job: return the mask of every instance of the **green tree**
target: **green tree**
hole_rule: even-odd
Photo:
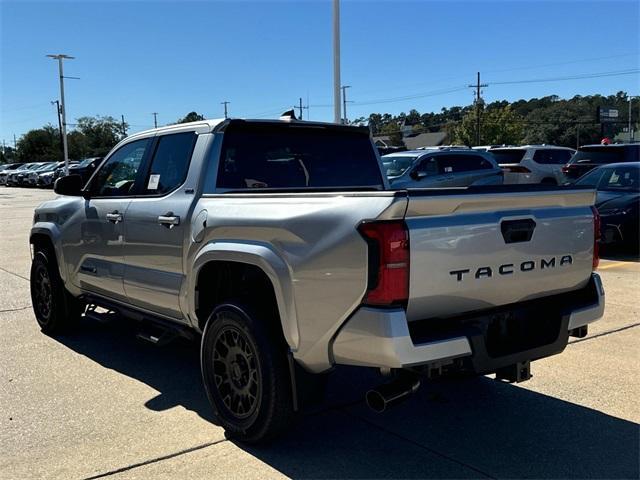
[[[524,134],[524,122],[523,118],[512,110],[510,106],[494,105],[481,112],[480,139],[480,144],[517,144],[521,142]],[[453,124],[449,127],[449,132],[453,142],[468,145],[476,145],[476,115],[475,110],[469,110],[462,118],[460,122]]]
[[[177,124],[186,123],[204,120],[205,119],[204,115],[198,113],[194,111],[188,113],[184,118],[178,119],[175,123]]]
[[[106,155],[111,149],[122,137],[123,129],[121,123],[109,116],[97,116],[93,117],[82,117],[77,119],[76,130],[85,136],[85,143],[79,142],[83,157],[100,156]],[[129,126],[125,123],[125,130]]]
[[[22,136],[17,143],[20,161],[25,162],[54,161],[62,158],[62,154],[60,148],[60,143],[59,130],[49,124],[41,128],[31,130]]]
[[[385,135],[389,136],[390,142],[394,145],[402,145],[402,134],[399,125],[393,122],[392,122],[385,125],[380,129],[379,134],[381,135]]]

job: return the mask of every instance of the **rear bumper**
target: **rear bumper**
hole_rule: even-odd
[[[516,304],[448,319],[429,319],[408,323],[403,309],[390,310],[362,307],[351,317],[338,333],[332,345],[333,358],[336,364],[374,367],[401,368],[428,365],[439,366],[456,363],[459,369],[472,371],[476,373],[489,373],[518,362],[529,361],[560,353],[566,346],[571,331],[587,325],[601,318],[604,312],[604,290],[598,274],[592,274],[592,278],[586,287],[581,290]]]

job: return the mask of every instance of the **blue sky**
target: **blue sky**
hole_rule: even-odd
[[[83,115],[124,115],[133,132],[154,126],[152,112],[158,112],[159,124],[171,123],[193,109],[215,119],[223,115],[222,100],[229,100],[232,117],[273,117],[302,98],[309,99],[311,120],[332,120],[331,1],[285,1],[216,1],[0,2],[1,30],[0,138],[12,144],[13,136],[57,120],[50,101],[58,98],[57,64],[44,56],[49,53],[65,53],[77,57],[66,64],[65,75],[82,78],[66,81],[68,123]],[[472,103],[472,90],[462,87],[475,81],[475,71],[481,71],[486,101],[520,99],[556,94],[562,97],[624,91],[640,95],[640,75],[636,74],[554,82],[501,84],[491,82],[542,79],[640,68],[640,1],[552,1],[346,1],[342,2],[342,82],[352,86],[347,96],[355,102],[347,107],[350,118],[376,112],[397,113],[415,108],[422,112]],[[392,100],[404,96],[417,96],[408,100]]]

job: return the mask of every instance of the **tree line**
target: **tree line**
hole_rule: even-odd
[[[574,147],[578,144],[600,143],[602,135],[601,127],[596,118],[597,107],[611,107],[619,110],[619,122],[607,124],[605,134],[612,137],[623,130],[627,123],[629,105],[627,93],[621,91],[613,95],[574,96],[570,99],[562,99],[555,95],[512,102],[504,100],[480,105],[480,144],[551,144]],[[356,119],[354,123],[368,123],[373,135],[388,135],[394,144],[401,145],[403,132],[419,133],[447,131],[449,143],[469,145],[476,145],[477,105],[443,107],[440,112],[420,113],[415,109],[395,115],[376,113]],[[104,156],[119,141],[126,136],[128,126],[109,116],[85,116],[77,119],[73,129],[68,134],[69,158],[73,160],[96,156]],[[25,162],[54,161],[63,159],[60,129],[48,124],[40,128],[31,130],[20,137],[15,148],[2,148],[0,162]],[[205,119],[203,115],[193,111],[173,123],[183,123]],[[635,114],[633,120],[637,124],[639,114]]]
[[[480,144],[551,144],[571,147],[592,143],[599,143],[603,134],[612,138],[626,128],[629,109],[628,95],[621,91],[612,96],[597,95],[583,96],[577,95],[570,99],[562,99],[555,95],[512,102],[504,100],[480,105]],[[442,108],[440,112],[421,113],[414,109],[397,115],[375,113],[356,119],[353,123],[368,123],[374,135],[388,135],[393,144],[400,145],[403,133],[421,133],[447,131],[448,141],[453,144],[476,145],[477,105]],[[596,117],[597,107],[609,107],[617,109],[619,113],[617,122],[605,125],[604,133]],[[636,112],[632,119],[636,124],[639,116]]]
[[[73,129],[67,133],[68,155],[70,160],[78,160],[90,157],[101,157],[105,155],[121,140],[127,135],[128,124],[120,122],[110,116],[86,116],[77,119]],[[13,162],[63,161],[62,137],[59,128],[48,124],[40,128],[30,130],[19,138],[15,147],[6,147],[2,149],[0,163]],[[195,112],[190,112],[184,117],[179,119],[174,123],[184,123],[204,119],[204,116]]]

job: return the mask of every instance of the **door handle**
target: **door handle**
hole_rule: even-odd
[[[106,215],[106,219],[111,222],[116,224],[123,221],[123,215],[117,211],[113,211],[115,212],[107,213]]]
[[[168,227],[170,229],[174,227],[175,226],[180,224],[180,218],[179,216],[175,216],[171,213],[173,212],[168,212],[167,214],[158,216],[158,223],[161,225]]]

